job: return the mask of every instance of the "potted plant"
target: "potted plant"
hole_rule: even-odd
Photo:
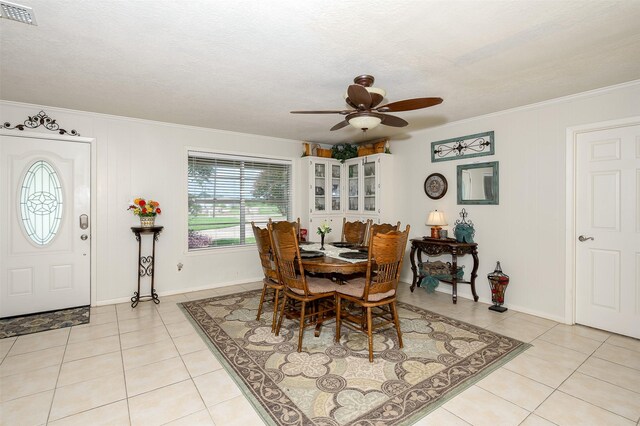
[[[346,159],[354,158],[358,156],[358,150],[357,146],[346,143],[340,143],[342,144],[337,144],[333,146],[331,150],[333,158],[340,160],[341,163],[344,163]]]
[[[317,228],[317,232],[321,237],[321,245],[320,250],[325,250],[324,245],[325,235],[331,232],[331,228],[325,221],[322,225]]]
[[[128,210],[132,211],[134,215],[140,216],[140,221],[141,227],[153,227],[154,225],[155,217],[157,214],[161,214],[161,210],[159,206],[159,202],[152,200],[147,201],[143,198],[136,198],[129,204]]]

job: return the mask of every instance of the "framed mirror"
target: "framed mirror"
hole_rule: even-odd
[[[457,165],[457,204],[468,205],[468,204],[479,205],[499,205],[499,162],[486,162],[481,163],[462,165]]]

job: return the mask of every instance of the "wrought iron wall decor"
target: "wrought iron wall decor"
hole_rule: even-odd
[[[436,162],[491,155],[495,154],[495,148],[494,131],[481,133],[434,142],[431,143],[431,161]]]
[[[12,127],[10,122],[6,122],[2,125],[4,129],[12,130],[16,129],[22,131],[26,128],[34,129],[42,126],[48,130],[57,132],[61,135],[81,136],[75,129],[68,131],[60,128],[55,119],[48,116],[44,111],[41,111],[37,114],[32,116],[28,116],[26,120],[21,124],[16,125]]]

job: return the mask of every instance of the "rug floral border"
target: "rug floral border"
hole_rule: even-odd
[[[390,398],[386,403],[350,422],[352,426],[395,425],[411,425],[482,379],[530,347],[531,345],[503,335],[402,302],[398,302],[398,307],[416,313],[428,312],[432,318],[452,325],[466,331],[497,339],[491,344],[418,384]],[[299,409],[260,366],[252,360],[251,356],[206,313],[202,307],[208,301],[216,301],[238,296],[250,296],[259,295],[261,290],[257,289],[181,303],[177,304],[201,336],[209,348],[267,424],[278,426],[285,425],[306,425],[317,424]]]

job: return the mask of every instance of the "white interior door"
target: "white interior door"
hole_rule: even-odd
[[[0,135],[0,317],[6,317],[86,305],[90,305],[90,144],[86,143]]]
[[[636,125],[579,134],[577,139],[576,190],[576,322],[582,324],[634,337],[640,338],[640,149],[640,126]]]

